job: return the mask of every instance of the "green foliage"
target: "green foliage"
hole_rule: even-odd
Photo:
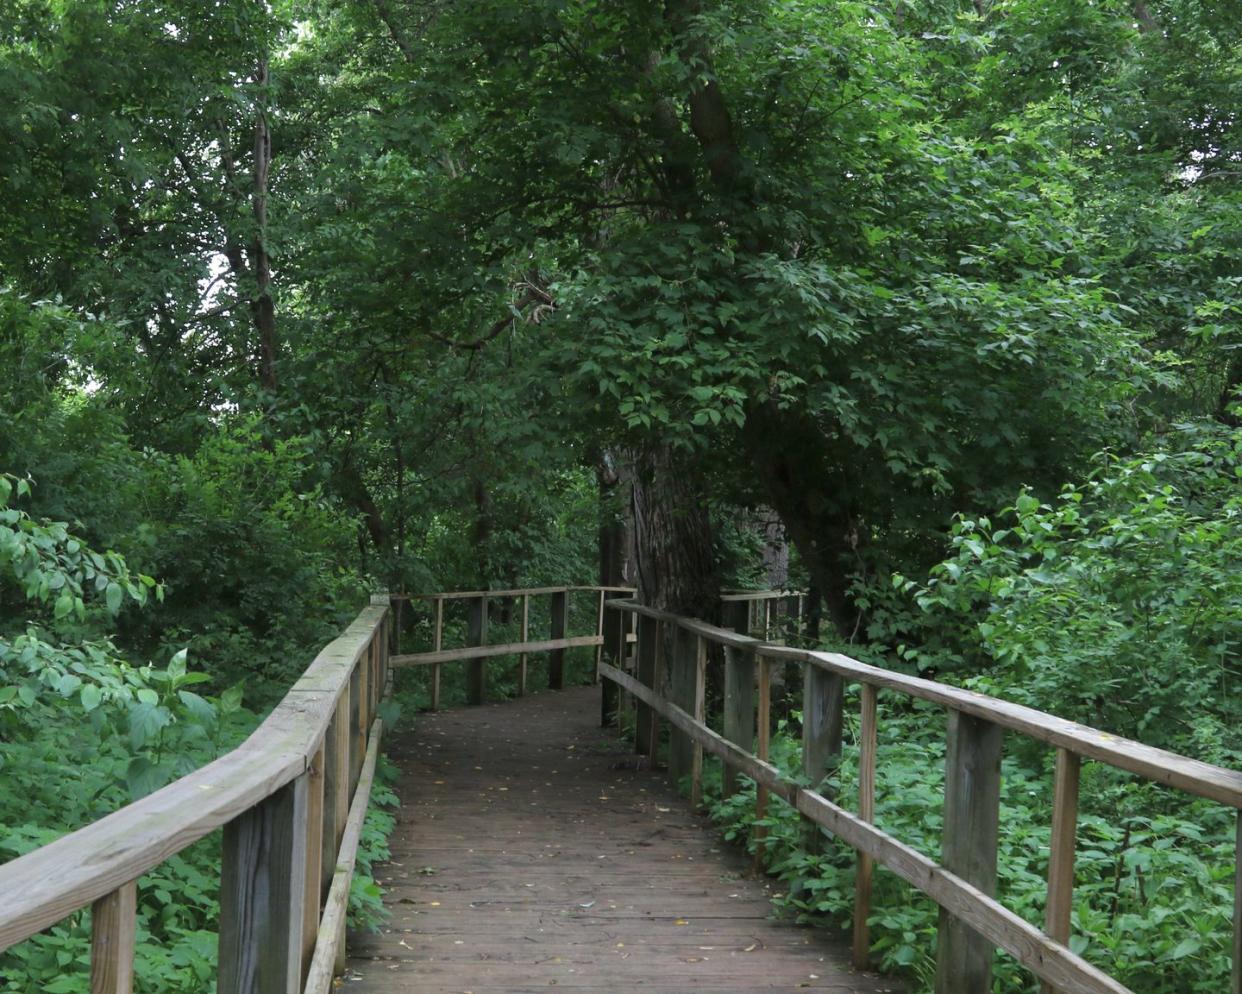
[[[1238,720],[1239,634],[1242,624],[1242,502],[1242,433],[1216,424],[1191,423],[1181,426],[1161,450],[1132,458],[1104,457],[1085,483],[1066,486],[1052,503],[1025,492],[996,518],[959,519],[952,532],[954,556],[935,568],[926,586],[905,582],[927,612],[947,626],[958,625],[959,639],[988,670],[976,686],[1002,689],[1006,696],[1151,743],[1232,765],[1242,758],[1233,730]],[[909,654],[926,665],[935,665],[935,652],[923,657],[915,650]]]

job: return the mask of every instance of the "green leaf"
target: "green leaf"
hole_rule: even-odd
[[[124,592],[120,585],[115,582],[109,582],[106,589],[105,596],[107,607],[110,613],[114,615],[118,613],[122,604]]]
[[[99,706],[103,697],[100,688],[93,684],[86,684],[81,688],[80,695],[80,701],[84,710],[89,713]]]

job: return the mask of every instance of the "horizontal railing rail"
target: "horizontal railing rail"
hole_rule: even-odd
[[[996,698],[868,665],[841,654],[786,647],[616,598],[606,604],[614,613],[606,628],[601,677],[632,695],[637,703],[636,749],[654,757],[661,717],[670,724],[669,771],[675,783],[688,774],[692,804],[701,801],[703,756],[706,752],[723,760],[726,792],[736,790],[738,773],[755,781],[757,821],[765,816],[770,794],[784,799],[807,819],[854,848],[857,854],[853,958],[860,969],[868,963],[872,865],[879,863],[940,904],[936,989],[939,994],[984,994],[991,991],[991,964],[995,948],[1004,949],[1041,979],[1044,991],[1059,994],[1132,994],[1127,987],[1069,949],[1081,762],[1089,759],[1242,810],[1242,773],[1185,757]],[[949,720],[942,855],[939,864],[874,825],[878,695],[883,689],[945,707]],[[1052,830],[1045,924],[1039,929],[995,900],[1001,756],[1005,729],[1048,744],[1057,749],[1051,817]],[[773,667],[784,662],[803,665],[803,778],[795,781],[768,762]],[[847,681],[861,685],[857,812],[849,812],[806,782],[821,786],[840,760],[842,729],[841,706]],[[708,728],[705,709],[708,645],[724,647],[723,735]],[[1242,990],[1242,858],[1235,868],[1234,994]],[[626,670],[620,634],[637,618],[635,674]],[[740,613],[731,618],[740,629],[748,619]],[[1242,820],[1238,821],[1238,852],[1242,856]]]
[[[376,713],[388,679],[388,595],[376,595],[339,638],[327,645],[258,728],[238,748],[141,800],[0,867],[0,952],[89,906],[92,910],[91,994],[127,994],[132,989],[138,878],[195,842],[222,827],[218,994],[326,993],[344,965],[345,910],[360,833],[369,798],[382,727]]]
[[[393,595],[397,625],[397,650],[389,661],[394,668],[430,666],[430,707],[439,711],[441,704],[441,668],[444,663],[461,662],[466,663],[466,697],[469,704],[482,704],[487,696],[487,659],[515,654],[518,658],[517,686],[519,695],[524,695],[528,689],[529,655],[548,652],[548,689],[561,689],[564,685],[565,650],[574,648],[595,647],[597,666],[603,641],[604,603],[609,594],[634,595],[634,588],[613,586],[563,586]],[[431,602],[431,650],[404,654],[400,649],[403,607],[410,601]],[[520,600],[520,641],[488,645],[491,602]],[[446,602],[468,600],[465,646],[447,649],[443,647]],[[576,593],[593,595],[594,623],[591,634],[572,636],[568,634],[570,623],[570,597]],[[530,614],[531,598],[546,597],[550,600],[550,638],[530,640]]]

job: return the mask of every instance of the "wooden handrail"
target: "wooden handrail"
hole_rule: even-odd
[[[94,955],[112,960],[93,964],[93,975],[106,978],[92,991],[122,991],[132,971],[133,943],[114,939],[133,934],[132,922],[116,921],[116,914],[134,916],[133,881],[193,843],[223,826],[219,994],[256,990],[300,990],[307,966],[304,950],[315,947],[323,895],[317,885],[320,865],[352,864],[353,853],[343,850],[346,805],[365,811],[370,781],[362,778],[364,762],[380,726],[373,718],[388,677],[388,595],[376,595],[342,634],[323,649],[272,712],[242,744],[224,756],[152,794],[58,840],[0,866],[0,952],[93,903],[104,902],[110,913],[95,920],[109,934],[94,941]]]
[[[789,648],[625,600],[612,599],[608,608],[692,636],[693,649],[683,648],[684,639],[660,637],[658,630],[638,642],[637,678],[616,666],[601,662],[599,673],[640,701],[635,749],[648,749],[655,735],[641,713],[644,708],[665,718],[673,728],[669,772],[686,772],[677,747],[679,737],[720,758],[727,768],[750,777],[757,784],[757,812],[771,793],[782,798],[812,823],[828,830],[856,850],[860,862],[856,886],[855,965],[865,965],[868,944],[866,920],[870,907],[871,859],[895,873],[940,904],[937,994],[980,994],[991,990],[991,959],[995,946],[1005,949],[1058,994],[1131,994],[1125,986],[1068,949],[1080,761],[1088,758],[1242,811],[1242,773],[1125,739],[1040,711],[977,693],[871,666],[841,654]],[[881,688],[938,704],[950,713],[950,740],[946,763],[946,827],[942,866],[871,824],[875,754],[876,695]],[[807,680],[806,691],[841,701],[841,681],[857,682],[864,688],[860,768],[860,812],[848,812],[823,794],[781,773],[766,760],[768,663],[795,662],[824,673],[828,682]],[[1001,736],[1005,728],[1058,748],[1046,932],[1029,923],[994,899]],[[706,642],[726,648],[724,694],[725,736],[707,728],[696,688],[693,702],[679,689],[700,666]],[[752,753],[756,659],[760,675],[758,716],[759,756]],[[654,680],[644,652],[660,655],[664,680]],[[691,798],[700,796],[701,761],[691,768]],[[804,739],[822,733],[823,717],[804,723]],[[604,652],[615,661],[619,654],[613,625]],[[1235,919],[1234,953],[1242,949],[1242,912]],[[822,712],[825,700],[803,700],[803,713]],[[823,753],[822,743],[805,742],[804,756]],[[1242,868],[1242,831],[1239,827],[1239,864]],[[1240,990],[1235,966],[1234,994]]]

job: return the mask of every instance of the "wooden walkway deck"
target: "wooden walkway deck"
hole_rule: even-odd
[[[598,687],[532,695],[519,701],[420,716],[415,733],[388,743],[389,755],[401,766],[399,822],[392,840],[393,860],[376,873],[387,888],[391,918],[380,935],[350,935],[350,969],[340,990],[354,994],[568,991],[751,992],[816,990],[845,994],[881,994],[896,989],[892,981],[850,971],[846,946],[821,932],[771,920],[770,881],[751,875],[746,857],[717,839],[707,822],[669,790],[661,774],[624,768],[628,749],[598,726]]]

